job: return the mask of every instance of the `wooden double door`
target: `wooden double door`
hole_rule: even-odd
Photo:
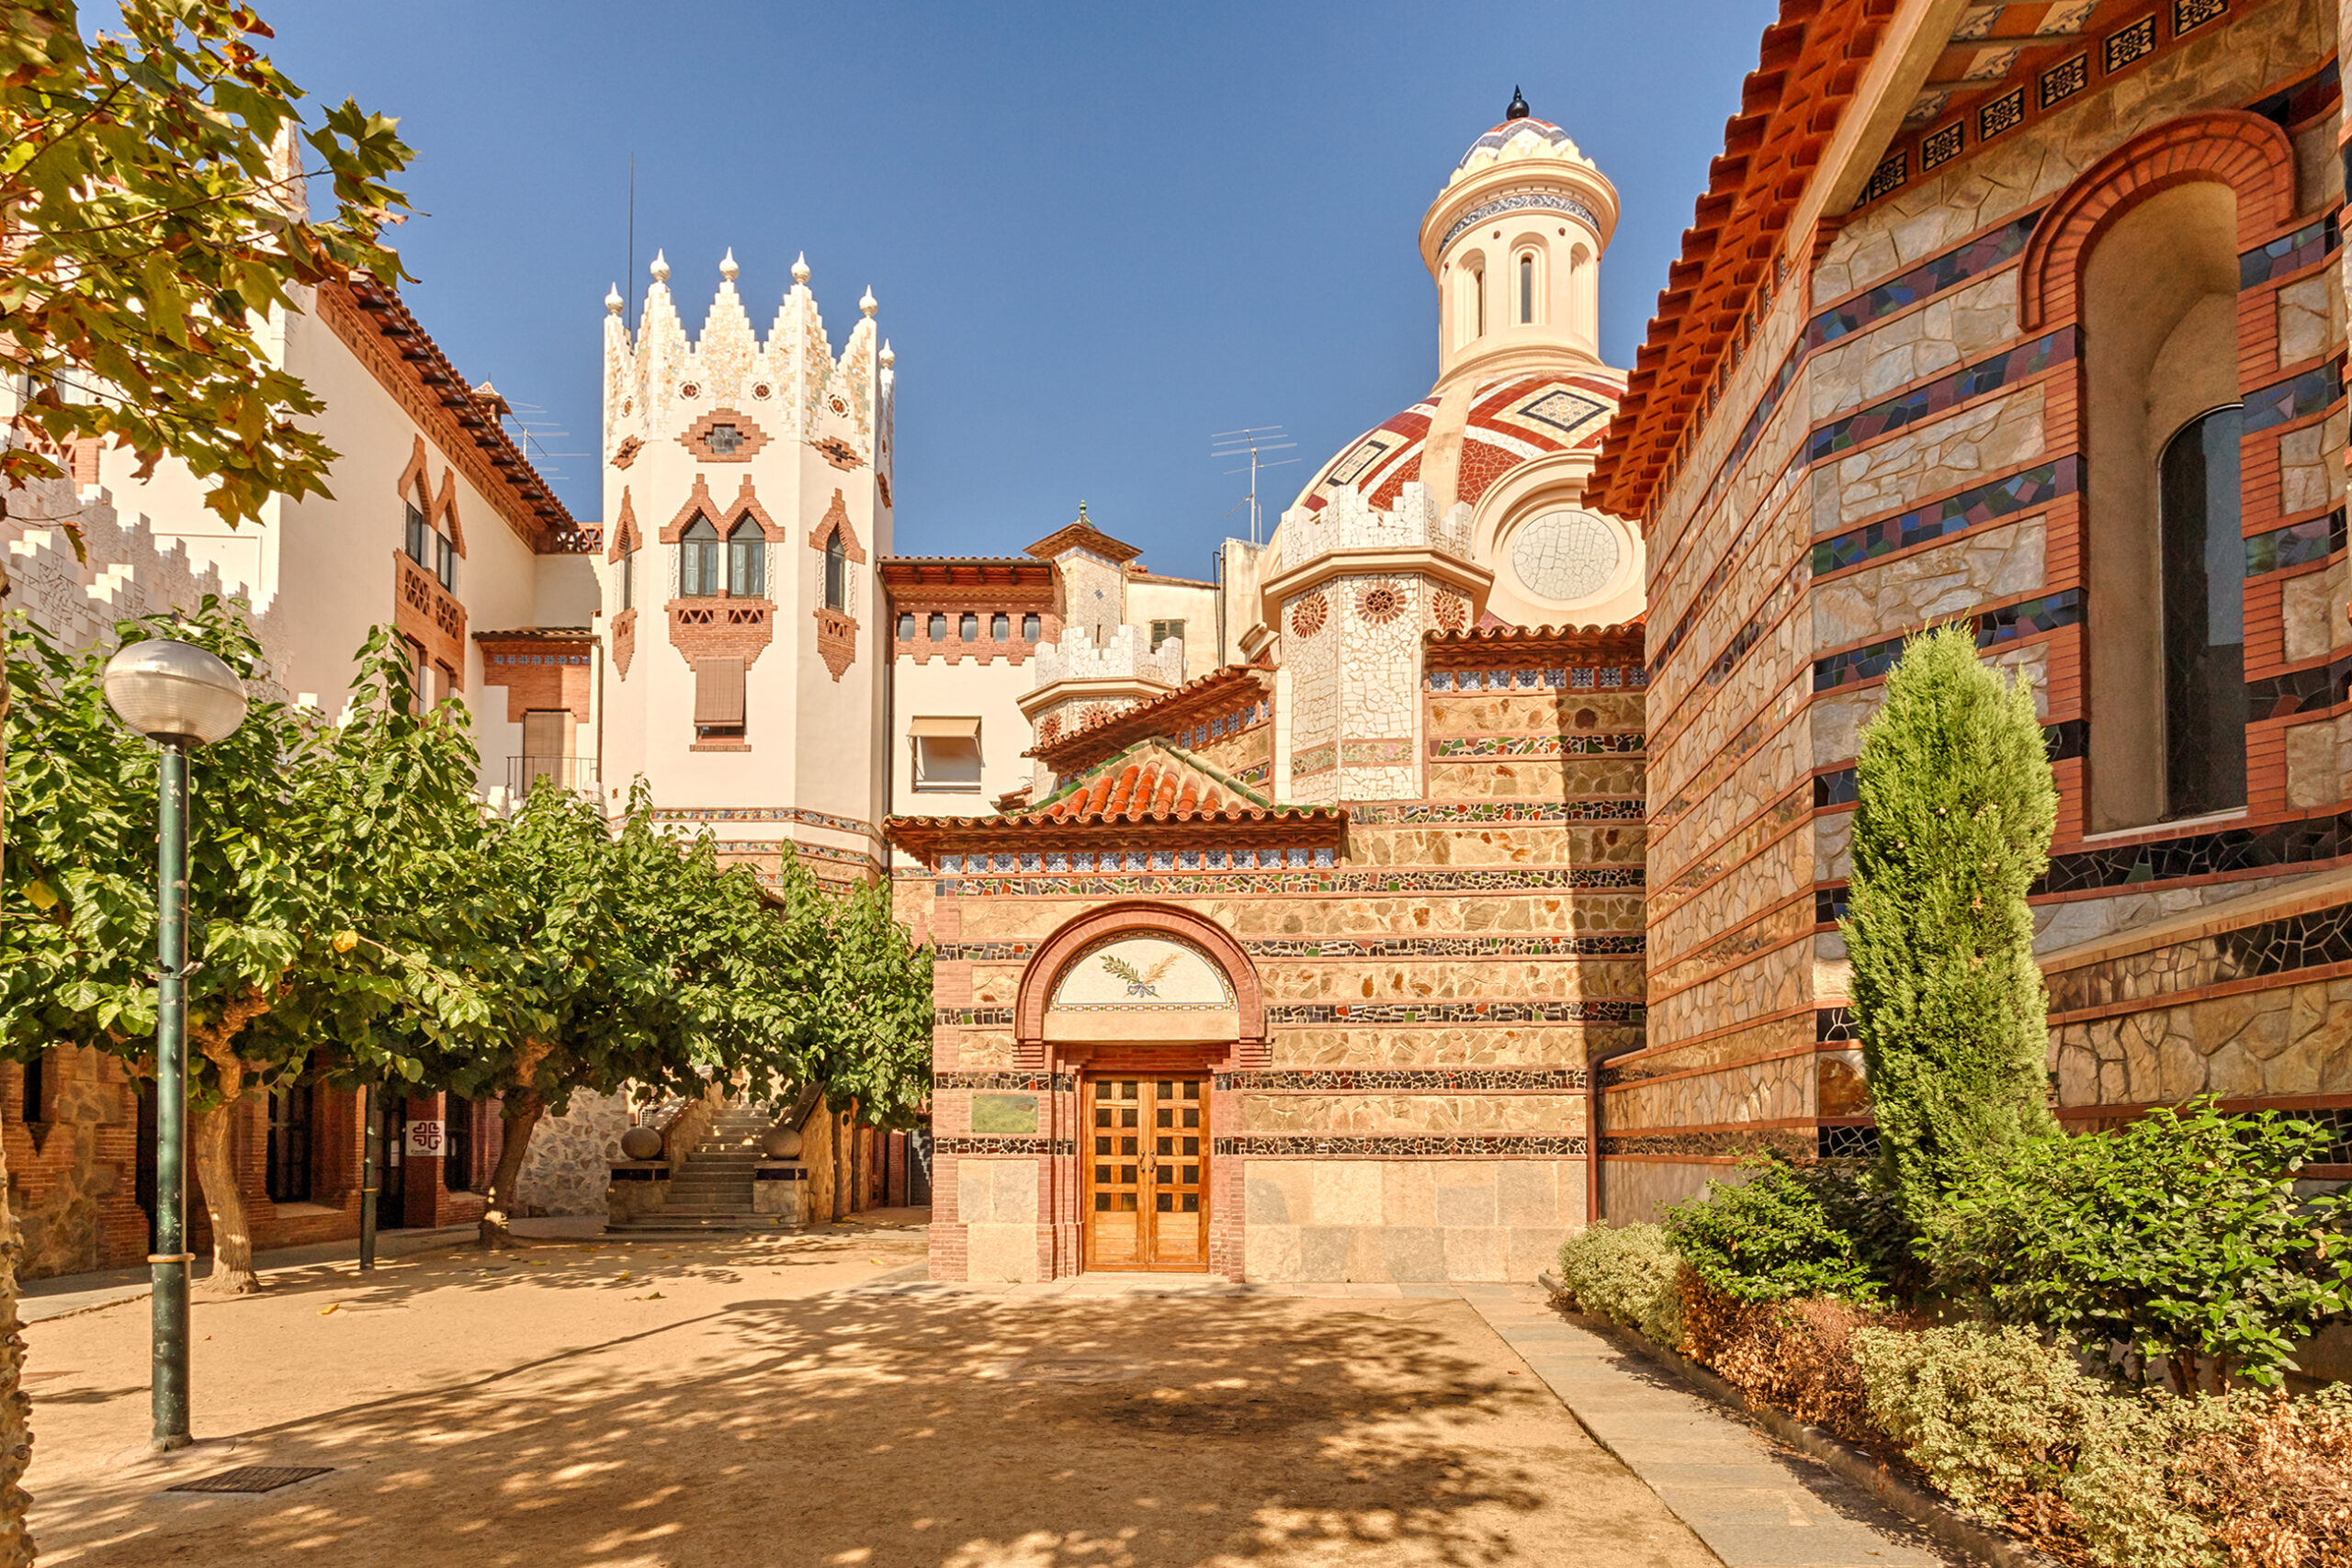
[[[1100,1074],[1082,1079],[1081,1100],[1087,1124],[1083,1156],[1086,1269],[1202,1271],[1207,1269],[1209,1216],[1207,1086],[1205,1077]]]

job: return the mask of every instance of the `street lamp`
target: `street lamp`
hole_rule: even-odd
[[[153,1281],[152,1447],[160,1452],[189,1445],[188,1268],[194,1255],[186,1250],[184,1133],[187,1100],[185,1027],[187,747],[216,742],[236,730],[247,709],[242,682],[228,664],[202,648],[174,639],[152,639],[123,647],[109,661],[103,675],[107,700],[125,723],[159,745],[158,998],[156,1070],[156,1251],[150,1256]]]

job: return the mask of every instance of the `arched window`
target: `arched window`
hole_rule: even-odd
[[[2190,817],[2243,807],[2247,801],[2245,727],[2249,716],[2244,672],[2244,546],[2240,517],[2240,442],[2244,422],[2242,406],[2212,410],[2188,422],[2165,445],[2158,465],[2165,694],[2164,735],[2168,815]]]
[[[1486,318],[1486,296],[1483,267],[1474,269],[1472,276],[1472,315],[1469,336],[1473,339],[1483,336]]]
[[[2140,199],[2094,238],[2080,275],[2084,459],[2097,484],[2085,487],[2085,641],[2090,723],[2086,769],[2088,831],[2113,831],[2240,807],[2246,802],[2243,635],[2244,547],[2240,532],[2235,431],[2240,427],[2236,201],[2230,186],[2196,178]]]
[[[630,549],[623,553],[619,563],[618,584],[618,609],[624,611],[634,608],[634,566],[635,549]]]
[[[738,521],[728,536],[729,592],[734,597],[762,597],[764,592],[764,537],[758,524],[753,518],[746,517]]]
[[[846,545],[838,525],[829,535],[825,548],[824,588],[824,604],[826,608],[836,611],[844,611],[846,607]]]
[[[680,591],[683,597],[716,596],[720,591],[719,562],[719,537],[714,526],[707,518],[698,513],[682,535],[680,567]]]
[[[1519,323],[1531,325],[1535,320],[1535,260],[1532,253],[1521,254],[1519,260]]]

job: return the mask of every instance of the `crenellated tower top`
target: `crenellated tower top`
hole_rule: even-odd
[[[690,340],[673,297],[665,254],[656,254],[636,333],[631,334],[616,287],[605,299],[604,451],[608,462],[628,445],[676,437],[717,410],[735,410],[753,419],[773,437],[823,445],[835,442],[882,474],[889,473],[894,358],[880,344],[876,303],[869,288],[858,302],[861,314],[838,357],[833,355],[803,255],[764,340],[757,334],[736,287],[740,270],[730,249],[719,266],[720,279],[698,335]]]

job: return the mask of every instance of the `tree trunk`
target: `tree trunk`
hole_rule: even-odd
[[[529,1136],[545,1111],[545,1102],[535,1090],[513,1090],[503,1099],[502,1110],[503,1134],[500,1156],[493,1173],[479,1230],[480,1242],[484,1247],[503,1248],[514,1245],[508,1220]]]
[[[232,1148],[232,1128],[241,1099],[200,1106],[191,1105],[189,1112],[189,1145],[211,1229],[214,1258],[211,1274],[194,1288],[205,1296],[234,1296],[257,1292],[261,1287],[254,1267],[250,1221],[238,1181]]]
[[[8,1202],[5,1147],[0,1145],[0,1568],[32,1568],[35,1546],[27,1521],[30,1498],[20,1483],[28,1465],[31,1444],[29,1400],[22,1390],[25,1347],[17,1314],[17,1269],[21,1258],[21,1240]],[[8,687],[5,671],[6,637],[0,633],[0,845],[5,845],[6,760],[5,725],[8,708]],[[5,600],[9,590],[4,552],[0,552],[0,600]],[[0,500],[0,515],[6,515],[5,502]]]

